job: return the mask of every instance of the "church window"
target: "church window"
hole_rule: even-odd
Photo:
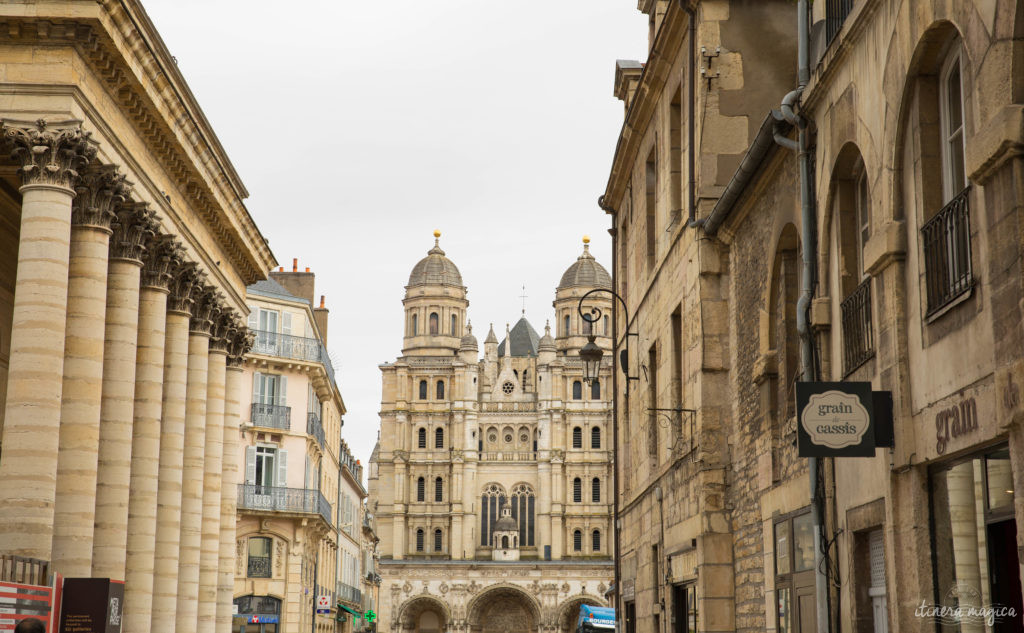
[[[434,552],[441,552],[442,550],[443,538],[442,529],[435,529],[434,534]]]
[[[506,550],[509,546],[509,541],[508,536],[502,536],[501,547]]]
[[[573,550],[576,552],[582,552],[582,530],[574,530],[573,535]]]
[[[600,400],[601,396],[601,389],[599,381],[595,379],[591,385],[591,400]]]
[[[578,503],[582,503],[582,483],[581,478],[577,477],[573,479],[573,502]]]
[[[452,314],[450,319],[451,323],[451,327],[450,332],[452,336],[457,336],[457,316],[454,314]]]
[[[416,529],[416,552],[424,552],[424,529]]]
[[[511,444],[513,439],[511,432],[507,432],[504,436],[504,440],[506,444]]]
[[[425,477],[419,477],[417,481],[417,501],[421,502],[425,501]]]
[[[443,429],[439,428],[435,430],[435,448],[444,448],[444,433]]]
[[[435,502],[443,502],[443,480],[440,476],[435,479]]]
[[[436,384],[436,399],[441,400],[445,399],[445,385],[443,380],[438,380]]]
[[[502,390],[507,396],[513,393],[515,387],[514,383],[510,381],[503,382]]]
[[[597,552],[601,551],[601,534],[599,530],[593,530],[592,535],[592,551]]]
[[[417,448],[427,448],[426,441],[426,429],[420,428],[417,432],[418,437],[417,442]]]
[[[596,426],[591,429],[591,449],[601,449],[601,431],[599,427]]]
[[[525,483],[520,483],[513,488],[511,494],[511,513],[519,528],[518,545],[525,547],[534,547],[534,521],[535,497],[533,489]]]
[[[419,383],[419,400],[427,400],[427,381],[422,379]]]
[[[582,382],[577,380],[573,382],[572,390],[573,394],[573,400],[582,400]]]
[[[603,318],[603,334],[606,336],[610,336],[611,332],[610,331],[610,327],[609,318],[606,314]]]
[[[585,317],[583,320],[582,332],[584,335],[588,335],[592,334],[593,328],[591,321],[587,320]],[[584,316],[589,316],[588,314]]]
[[[492,534],[493,526],[500,516],[500,513],[506,502],[506,496],[505,491],[499,484],[491,483],[484,487],[481,498],[481,546],[489,546],[492,542]]]
[[[574,427],[572,433],[572,448],[578,449],[582,447],[582,429],[579,427]]]
[[[563,336],[568,336],[570,333],[570,315],[566,314],[563,321]]]
[[[413,314],[411,318],[411,332],[413,336],[418,335],[418,315]]]
[[[429,334],[433,336],[438,334],[439,326],[439,318],[437,313],[430,313],[429,320]]]
[[[601,487],[599,478],[595,477],[592,481],[592,503],[599,503],[601,498]]]
[[[528,370],[524,369],[523,371],[522,378],[522,387],[524,391],[526,390],[527,386],[527,380]]]

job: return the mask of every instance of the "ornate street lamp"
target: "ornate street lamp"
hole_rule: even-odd
[[[603,354],[603,350],[595,343],[595,335],[591,333],[588,337],[588,343],[580,349],[579,355],[583,362],[584,372],[584,381],[589,387],[599,376],[600,365]]]
[[[582,319],[590,325],[590,332],[588,339],[588,343],[581,348],[579,354],[584,366],[584,380],[589,385],[599,377],[600,363],[603,356],[603,351],[595,342],[595,324],[601,320],[602,312],[600,308],[596,306],[591,307],[586,313],[583,308],[584,300],[592,294],[601,292],[610,294],[621,303],[627,329],[625,336],[625,348],[620,352],[619,363],[627,379],[627,385],[629,380],[639,380],[639,376],[630,376],[628,370],[628,362],[629,337],[639,335],[628,331],[629,317],[625,302],[618,294],[608,288],[596,288],[587,292],[580,298],[577,309]],[[615,335],[613,331],[612,335],[613,339]]]

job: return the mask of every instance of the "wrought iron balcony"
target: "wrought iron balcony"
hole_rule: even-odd
[[[848,374],[875,355],[872,326],[871,279],[867,278],[841,303],[841,322],[843,342],[844,375]]]
[[[307,416],[307,433],[316,438],[322,451],[325,443],[325,436],[322,424],[318,414],[314,412],[309,412]]]
[[[250,420],[253,426],[266,427],[286,430],[290,429],[291,422],[290,417],[291,407],[268,404],[256,403],[252,403]]]
[[[271,511],[318,514],[329,524],[331,523],[331,505],[319,490],[264,486],[253,484],[239,484],[238,489],[237,507],[241,510]]]
[[[973,278],[971,261],[969,191],[969,186],[951,200],[933,217],[924,224],[921,229],[924,251],[927,297],[927,316],[934,314],[951,303],[960,296],[970,291],[973,286]]]
[[[354,605],[362,605],[362,593],[360,589],[344,583],[338,582],[337,584],[336,591],[337,599]]]
[[[262,354],[293,359],[317,362],[322,360],[321,355],[321,346],[318,340],[314,338],[294,336],[269,331],[257,330],[252,352]]]

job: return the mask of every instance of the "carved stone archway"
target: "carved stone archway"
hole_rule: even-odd
[[[413,598],[404,603],[397,612],[397,631],[407,631],[415,633],[446,633],[452,618],[448,606],[438,599],[432,596],[421,595]]]
[[[562,633],[571,633],[575,630],[575,625],[581,605],[602,606],[607,606],[607,602],[595,596],[585,595],[579,595],[566,600],[558,607],[557,616],[557,622],[558,630]]]
[[[512,585],[500,585],[483,590],[467,607],[467,622],[470,633],[536,633],[542,623],[540,608],[534,599],[522,588]]]

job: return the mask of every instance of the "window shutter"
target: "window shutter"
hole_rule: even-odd
[[[262,389],[263,375],[259,372],[254,372],[253,377],[253,391],[252,402],[263,404],[262,394],[263,396]]]
[[[258,308],[254,307],[250,307],[250,312],[248,316],[247,325],[250,330],[254,331],[258,329]]]
[[[291,313],[287,312],[282,312],[282,334],[288,335],[292,334],[292,317]]]
[[[277,482],[276,481],[278,487],[287,487],[287,450],[277,450],[278,471]]]
[[[256,446],[247,446],[245,450],[245,484],[254,484],[256,481]]]
[[[279,386],[278,391],[278,398],[276,404],[280,406],[287,406],[287,376],[278,376],[278,383]]]

